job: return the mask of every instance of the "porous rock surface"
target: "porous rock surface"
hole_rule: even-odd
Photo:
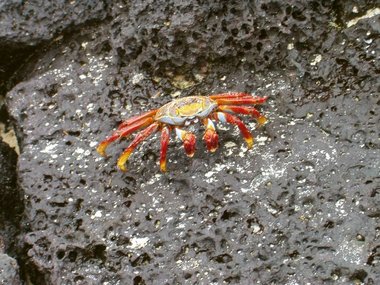
[[[16,126],[21,145],[18,173],[25,196],[25,226],[20,237],[24,249],[19,253],[25,275],[35,284],[351,284],[374,284],[380,279],[379,266],[380,251],[379,204],[380,179],[379,128],[380,110],[378,63],[380,22],[374,2],[350,1],[321,2],[313,1],[291,1],[286,4],[275,1],[242,1],[223,3],[164,1],[127,2],[116,1],[108,6],[108,16],[104,22],[89,23],[75,33],[65,34],[35,55],[26,66],[30,72],[7,95],[7,106]],[[202,128],[195,128],[199,141],[195,157],[189,160],[176,140],[170,143],[167,174],[160,173],[158,168],[159,136],[150,138],[131,157],[126,174],[115,168],[117,156],[128,143],[124,141],[110,145],[107,159],[100,158],[95,150],[97,143],[112,131],[122,119],[159,106],[175,98],[195,94],[206,94],[233,91],[256,92],[258,96],[270,95],[268,103],[259,109],[268,117],[268,123],[258,130],[251,118],[245,118],[256,137],[255,147],[248,151],[236,128],[219,125],[220,147],[214,154],[207,153],[201,142]],[[359,21],[349,21],[367,15]]]
[[[0,284],[9,285],[20,285],[21,283],[18,272],[19,268],[16,260],[13,258],[7,255],[0,252]]]
[[[0,284],[16,285],[21,284],[18,273],[18,265],[15,259],[4,253],[5,251],[13,255],[16,255],[14,248],[15,248],[15,239],[18,232],[18,225],[20,221],[20,215],[22,211],[22,204],[19,190],[17,186],[16,166],[17,160],[17,153],[0,139]]]

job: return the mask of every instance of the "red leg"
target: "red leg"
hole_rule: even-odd
[[[240,114],[250,115],[255,118],[256,118],[258,123],[260,126],[264,124],[265,123],[267,119],[255,108],[250,106],[243,106],[225,105],[221,105],[217,107],[219,108],[218,109],[222,111],[226,111],[235,113]]]
[[[235,98],[248,97],[252,97],[252,95],[248,93],[232,92],[228,93],[223,93],[219,94],[211,95],[208,97],[214,100],[217,99],[228,99]]]
[[[251,148],[253,145],[253,139],[252,135],[245,125],[239,118],[228,113],[222,112],[215,112],[210,115],[210,117],[216,120],[223,122],[231,123],[232,124],[237,125],[241,132],[247,144],[248,148]]]
[[[177,136],[183,143],[185,151],[188,157],[192,157],[194,155],[195,151],[196,138],[195,135],[190,132],[188,132],[177,127],[175,129]]]
[[[218,135],[216,132],[215,127],[213,123],[210,118],[205,118],[203,121],[204,125],[206,126],[206,130],[204,135],[203,138],[206,144],[207,148],[210,152],[215,152],[218,147]]]
[[[149,126],[145,129],[139,132],[134,139],[121,155],[118,160],[117,165],[121,171],[126,171],[125,163],[126,163],[129,157],[135,148],[144,140],[150,135],[154,133],[159,128],[159,124],[156,122]]]
[[[219,104],[217,105],[240,105],[257,104],[261,104],[265,103],[268,97],[252,97],[254,96],[250,97],[237,98],[229,99],[218,99],[214,100]]]
[[[149,117],[153,117],[157,112],[157,109],[156,109],[144,113],[140,115],[132,117],[127,120],[122,122],[118,127],[118,129],[120,129],[125,128],[125,127],[135,123],[141,120]]]
[[[161,135],[161,145],[160,164],[160,168],[162,172],[166,172],[166,157],[169,141],[170,135],[170,131],[169,127],[165,126],[162,128]]]
[[[153,119],[152,117],[148,117],[144,119],[137,121],[134,123],[123,128],[117,130],[110,136],[101,142],[97,148],[97,152],[102,156],[106,156],[106,155],[105,151],[109,144],[118,139],[122,137],[126,137],[136,130],[146,127],[151,124],[152,124],[154,120]]]

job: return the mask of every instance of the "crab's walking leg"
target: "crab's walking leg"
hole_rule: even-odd
[[[177,137],[183,142],[184,148],[186,153],[188,157],[192,157],[194,155],[195,151],[196,138],[195,135],[190,132],[183,130],[177,127],[175,129]]]
[[[258,123],[260,126],[264,124],[267,120],[266,117],[261,114],[256,108],[249,106],[243,106],[225,105],[222,105],[218,106],[218,109],[222,111],[226,111],[235,113],[240,114],[250,115],[255,118],[256,118]]]
[[[246,93],[235,92],[231,92],[229,93],[224,93],[211,95],[208,97],[214,100],[217,99],[229,99],[245,97],[252,97],[252,94]]]
[[[268,97],[258,97],[250,96],[252,97],[233,98],[225,98],[215,99],[218,105],[240,105],[257,104],[261,104],[265,103]]]
[[[162,128],[161,135],[161,144],[160,163],[160,168],[162,172],[166,172],[166,158],[169,141],[170,135],[170,131],[169,127],[165,126]]]
[[[142,128],[146,127],[151,124],[152,124],[154,120],[153,119],[152,117],[147,117],[123,128],[117,130],[110,136],[101,142],[97,148],[97,152],[102,156],[106,156],[106,155],[105,151],[109,144],[118,139],[122,137],[126,137],[133,132]]]
[[[216,120],[223,122],[231,123],[232,124],[237,125],[241,132],[247,144],[248,148],[251,148],[253,145],[253,137],[252,135],[245,125],[239,118],[228,113],[222,112],[214,112],[216,113],[212,113],[210,117]]]
[[[152,117],[157,113],[157,109],[156,109],[144,113],[140,115],[132,117],[131,118],[127,120],[122,122],[118,127],[119,130],[144,119],[149,118],[147,117]]]
[[[215,152],[218,147],[218,135],[216,132],[214,124],[211,119],[207,118],[206,117],[203,121],[204,124],[206,128],[205,134],[204,134],[203,138],[206,144],[207,148],[210,152]]]
[[[158,129],[159,125],[156,121],[145,129],[139,132],[134,139],[121,155],[118,160],[117,165],[121,171],[126,171],[126,169],[125,165],[129,157],[133,151],[138,145],[139,144]]]

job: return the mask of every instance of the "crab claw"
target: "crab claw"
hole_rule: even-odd
[[[105,152],[107,147],[109,143],[110,142],[105,141],[101,142],[98,146],[97,149],[96,149],[99,154],[104,157],[106,157],[106,152]]]
[[[178,128],[175,128],[177,136],[183,143],[184,148],[186,153],[188,157],[193,157],[193,156],[195,152],[196,139],[195,135],[191,133]]]
[[[215,130],[208,129],[205,133],[203,138],[206,144],[208,151],[213,152],[215,152],[218,147],[218,135]]]
[[[161,134],[161,145],[160,164],[160,168],[162,172],[166,172],[166,160],[167,152],[170,136],[170,128],[166,126],[165,125],[162,129]]]
[[[261,126],[265,124],[267,120],[265,116],[261,116],[257,118],[258,125]]]
[[[204,135],[203,138],[206,144],[208,151],[213,152],[215,152],[218,147],[218,135],[215,130],[215,127],[213,123],[210,119],[209,119],[208,118],[204,120],[204,124],[206,125],[206,130]]]
[[[195,153],[195,149],[196,139],[195,135],[191,133],[187,133],[184,138],[183,142],[184,144],[184,148],[186,153],[188,157],[193,157],[194,153]]]

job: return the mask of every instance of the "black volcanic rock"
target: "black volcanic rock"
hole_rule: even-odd
[[[114,2],[107,5],[107,16],[104,21],[82,22],[61,37],[37,50],[23,65],[28,72],[7,94],[7,107],[16,127],[21,149],[18,172],[21,187],[25,195],[25,226],[19,236],[23,271],[36,284],[332,284],[375,284],[379,278],[379,235],[378,231],[380,170],[379,136],[380,104],[377,54],[379,50],[379,15],[368,13],[376,3],[356,1],[312,2],[242,1],[223,3],[166,1]],[[116,170],[116,159],[129,142],[123,140],[110,145],[107,160],[98,156],[95,148],[123,119],[160,106],[174,98],[190,95],[204,95],[229,91],[255,92],[260,96],[270,95],[269,102],[259,108],[268,118],[268,123],[258,130],[252,118],[243,117],[257,139],[254,148],[248,151],[236,127],[219,125],[220,148],[213,154],[209,154],[201,141],[203,126],[194,128],[198,141],[196,155],[190,160],[173,136],[168,155],[168,173],[158,172],[159,136],[150,138],[131,156],[126,174]],[[348,21],[369,14],[356,22]]]

